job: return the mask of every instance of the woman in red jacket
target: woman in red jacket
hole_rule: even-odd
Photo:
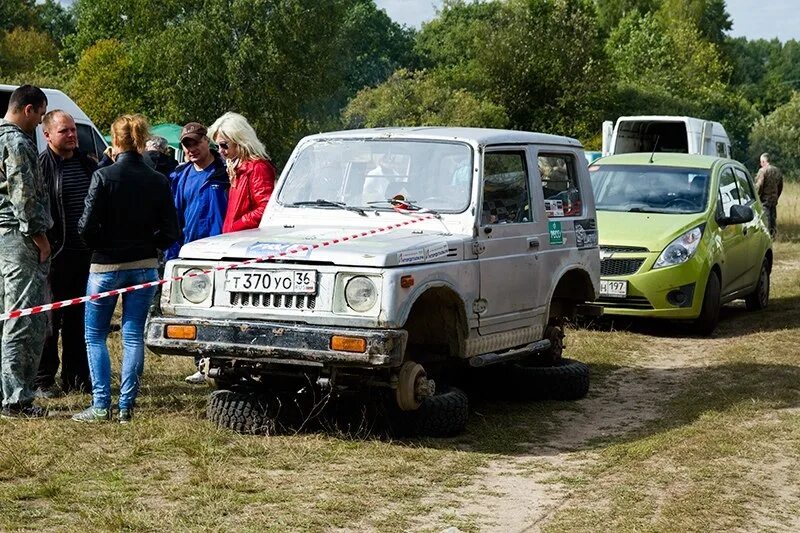
[[[230,182],[229,199],[222,231],[224,233],[244,230],[258,227],[274,187],[276,175],[275,168],[252,127],[242,115],[228,112],[214,122],[207,132],[217,145],[220,153],[225,159]]]

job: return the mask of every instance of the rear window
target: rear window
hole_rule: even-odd
[[[618,124],[616,142],[614,148],[614,154],[648,152],[663,152],[688,153],[688,136],[685,122],[643,121],[625,121]]]

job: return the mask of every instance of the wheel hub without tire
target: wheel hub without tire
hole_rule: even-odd
[[[424,368],[420,365],[412,361],[407,361],[402,366],[398,375],[398,379],[396,393],[396,400],[400,409],[404,411],[412,411],[418,409],[424,399],[431,396],[435,393],[435,382],[427,377]]]

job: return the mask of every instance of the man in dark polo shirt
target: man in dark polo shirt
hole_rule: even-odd
[[[91,253],[78,234],[77,225],[83,213],[85,200],[92,175],[97,167],[96,162],[78,149],[77,129],[73,117],[61,110],[52,110],[45,115],[42,122],[43,131],[48,144],[39,157],[45,182],[50,196],[51,213],[54,223],[48,235],[52,247],[53,259],[51,265],[49,280],[53,302],[85,295],[90,265]],[[65,392],[76,390],[90,393],[91,386],[84,335],[84,306],[83,304],[52,311],[52,329],[46,338],[36,382],[38,396],[51,397],[61,393],[54,382],[59,365],[58,340],[60,330],[62,343],[61,372],[61,389]]]

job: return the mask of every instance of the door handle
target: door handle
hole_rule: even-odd
[[[540,245],[540,241],[538,237],[533,237],[527,239],[529,249],[538,249]]]

